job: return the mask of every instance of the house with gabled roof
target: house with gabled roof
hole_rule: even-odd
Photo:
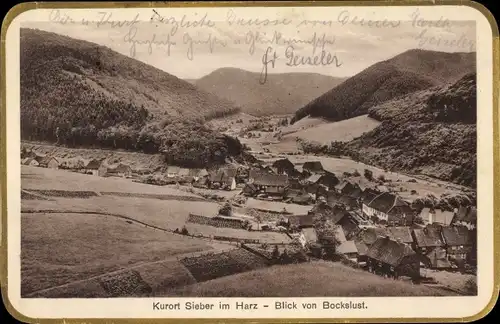
[[[181,168],[178,166],[168,166],[166,172],[167,177],[169,178],[173,178],[177,177],[179,172]]]
[[[283,195],[285,194],[285,190],[288,186],[288,176],[284,175],[280,175],[268,173],[259,172],[255,173],[251,176],[252,181],[248,181],[258,188],[258,190],[271,194],[278,194]]]
[[[303,205],[309,205],[313,203],[314,201],[314,197],[309,193],[299,189],[293,189],[287,188],[285,194],[285,199],[293,203]]]
[[[354,241],[343,241],[345,242],[341,242],[336,251],[339,253],[344,255],[351,259],[356,258],[357,260],[358,254],[359,254],[358,249]]]
[[[276,171],[277,174],[285,174],[291,176],[296,171],[295,166],[288,158],[283,158],[285,159],[279,159],[273,162],[272,166]]]
[[[454,211],[448,211],[437,208],[436,209],[432,208],[424,207],[420,213],[420,217],[425,223],[430,224],[438,224],[444,226],[449,226],[452,222],[455,215]]]
[[[381,194],[382,193],[373,188],[365,188],[360,196],[360,201],[363,203],[367,204],[371,202],[375,197]]]
[[[307,172],[312,174],[317,173],[322,173],[325,171],[321,162],[319,161],[306,161],[302,166],[302,168],[303,172]]]
[[[468,256],[472,251],[473,242],[471,239],[470,231],[464,226],[447,226],[442,228],[442,235],[444,242],[448,258],[455,260],[466,260]]]
[[[420,254],[425,265],[430,268],[437,269],[444,269],[451,268],[451,264],[448,259],[442,234],[442,226],[437,224],[430,225],[430,224],[422,228],[413,228],[412,234],[414,241],[413,247],[416,252]]]
[[[306,228],[312,228],[314,225],[313,215],[311,214],[306,214],[302,215],[290,215],[286,217],[289,224],[289,226],[294,226],[301,229]]]
[[[358,223],[355,218],[351,216],[350,212],[342,205],[333,205],[322,203],[313,207],[313,209],[309,212],[319,219],[324,219],[329,221],[333,224],[341,226],[346,236],[350,237],[356,234],[359,230]]]
[[[369,271],[381,275],[397,278],[401,276],[406,276],[415,279],[420,278],[420,259],[415,251],[407,244],[395,241],[386,236],[387,237],[380,237],[371,245],[366,253],[367,264]]]
[[[91,159],[85,162],[84,167],[84,173],[89,174],[95,175],[97,176],[98,175],[98,171],[101,165],[102,160],[97,159],[93,158],[95,159]]]
[[[383,192],[374,198],[371,202],[362,204],[362,211],[366,216],[371,218],[375,217],[380,221],[390,225],[411,225],[413,222],[414,212],[409,203],[405,201],[395,194],[387,192]]]
[[[460,206],[456,212],[453,218],[452,223],[454,225],[461,225],[466,227],[470,230],[475,229],[477,225],[477,208],[474,206]]]
[[[59,168],[60,163],[58,159],[53,156],[44,156],[39,162],[39,166],[46,168],[57,169]]]
[[[358,263],[365,262],[366,262],[367,258],[366,259],[366,254],[368,250],[368,246],[363,242],[359,240],[354,240],[358,254],[357,259]]]
[[[23,159],[22,159],[21,163],[22,165],[33,166],[39,166],[39,163],[33,158],[28,157]]]
[[[219,188],[227,190],[232,190],[236,189],[236,181],[234,176],[231,176],[227,173],[231,173],[229,171],[225,170],[218,170],[220,171],[215,171],[210,173],[209,178],[210,187],[213,188]]]

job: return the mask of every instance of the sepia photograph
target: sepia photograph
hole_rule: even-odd
[[[409,7],[398,16],[371,11],[357,12],[355,7],[165,8],[151,9],[37,9],[17,22],[18,80],[19,110],[19,132],[20,208],[19,238],[20,274],[18,288],[21,299],[189,298],[185,309],[204,309],[196,298],[381,297],[478,297],[478,218],[493,223],[489,208],[482,210],[478,202],[478,74],[492,72],[478,66],[478,19],[473,15],[429,15],[431,8]],[[175,310],[175,303],[155,299],[151,310]],[[273,310],[297,307],[284,301],[272,304]],[[367,308],[362,302],[347,305],[354,309]],[[235,307],[250,310],[252,304]]]

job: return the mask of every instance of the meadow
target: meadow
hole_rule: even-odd
[[[435,288],[422,285],[413,285],[407,282],[397,280],[387,279],[365,271],[351,268],[339,263],[317,261],[309,263],[282,266],[280,265],[220,278],[179,288],[166,292],[168,296],[188,297],[192,296],[203,297],[308,297],[367,297],[396,296],[400,297],[409,296],[450,296],[450,292],[439,288]]]
[[[21,237],[21,286],[23,295],[85,279],[126,268],[174,257],[183,254],[202,251],[212,249],[207,241],[164,232],[141,226],[135,223],[109,216],[86,214],[63,214],[23,213],[21,221],[23,230]]]

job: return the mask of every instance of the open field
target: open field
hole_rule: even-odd
[[[313,127],[322,125],[330,123],[328,121],[322,118],[317,118],[308,116],[298,121],[293,124],[286,126],[281,129],[282,135],[286,135],[290,133],[294,133],[303,130]]]
[[[287,297],[291,296],[300,297],[340,297],[423,296],[450,296],[450,292],[437,288],[433,288],[390,279],[386,279],[362,270],[350,268],[339,263],[319,262],[280,266],[276,266],[217,279],[180,288],[167,292],[167,296],[226,297]]]
[[[21,166],[21,188],[24,189],[54,190],[112,192],[123,192],[147,194],[160,194],[182,196],[196,196],[196,195],[169,187],[152,185],[133,182],[132,180],[123,178],[113,178],[115,177],[106,178],[61,170],[26,166]]]
[[[380,122],[365,115],[356,117],[337,122],[327,123],[319,123],[316,125],[285,135],[284,138],[299,138],[311,142],[316,142],[324,145],[328,145],[333,141],[350,141],[366,132],[369,132],[378,126]]]
[[[122,215],[153,226],[170,229],[181,228],[185,223],[189,213],[199,214],[209,216],[213,216],[218,213],[219,205],[213,202],[203,202],[181,201],[173,200],[167,201],[154,199],[103,196],[84,199],[56,198],[50,201],[36,200],[22,200],[22,211],[44,210],[98,212]]]
[[[477,293],[477,276],[470,274],[463,274],[456,272],[441,271],[435,270],[425,269],[425,274],[426,276],[434,278],[438,283],[442,285],[461,292],[465,294],[474,295]]]
[[[109,216],[84,214],[64,214],[22,213],[21,253],[22,265],[22,293],[27,294],[35,291],[65,284],[74,281],[84,279],[147,262],[159,261],[171,257],[185,253],[210,250],[211,246],[206,241],[158,231]]]

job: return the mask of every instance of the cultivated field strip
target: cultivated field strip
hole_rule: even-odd
[[[180,257],[194,257],[205,254],[207,252],[192,252],[170,257],[162,260],[150,262],[142,262],[129,267],[79,280],[73,281],[69,283],[40,290],[29,293],[24,297],[29,298],[43,297],[50,298],[60,298],[65,291],[71,291],[76,290],[77,292],[87,285],[94,286],[97,282],[101,289],[97,292],[93,292],[94,297],[130,297],[128,293],[133,292],[137,295],[142,295],[151,293],[150,286],[145,282],[143,277],[148,277],[143,273],[153,271],[153,267],[161,270],[163,263],[177,263]],[[179,281],[169,277],[170,282]],[[194,282],[185,279],[185,284]],[[161,281],[161,276],[154,279],[157,281]],[[170,286],[163,282],[162,286]],[[164,272],[162,276],[168,277]],[[117,287],[111,287],[114,283]],[[182,270],[183,265],[179,262]],[[67,298],[72,296],[63,296]],[[175,284],[171,286],[179,286]]]
[[[215,227],[228,228],[241,229],[241,223],[237,221],[230,220],[214,219],[210,217],[192,214],[190,212],[187,222],[192,223],[203,225],[206,225]]]
[[[181,261],[184,265],[198,282],[206,281],[243,272],[249,271],[265,267],[269,265],[268,261],[244,249],[240,248],[235,250],[219,253],[206,253],[200,256],[183,258]]]
[[[61,190],[27,189],[25,193],[23,199],[29,200],[36,199],[43,196],[48,197],[73,198],[87,198],[101,196],[111,196],[122,197],[141,198],[163,200],[190,201],[199,201],[203,202],[208,200],[202,197],[192,196],[185,196],[162,194],[133,193],[123,192],[94,191],[83,191]],[[39,195],[34,197],[33,193]],[[32,193],[32,195],[25,194],[27,193]]]

